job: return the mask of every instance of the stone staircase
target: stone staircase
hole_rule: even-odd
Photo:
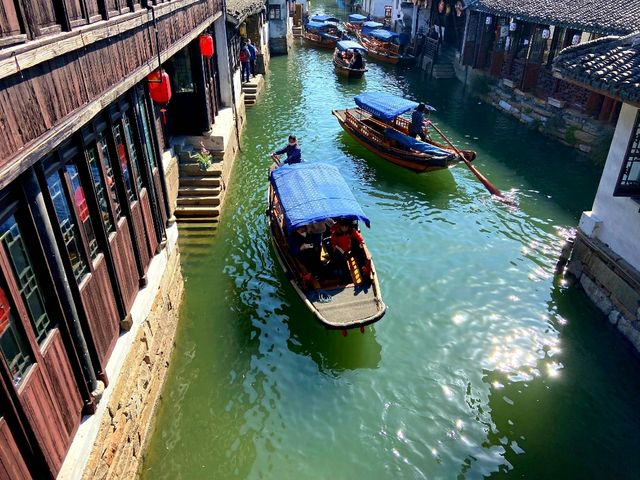
[[[188,261],[192,256],[194,261],[198,261],[204,255],[209,251],[212,245],[212,237],[219,225],[217,221],[209,222],[204,221],[196,223],[182,223],[179,227],[179,244],[181,252],[182,261]]]
[[[223,152],[210,151],[213,157],[213,162],[206,170],[202,170],[197,162],[197,149],[191,145],[187,144],[185,137],[180,137],[171,143],[178,156],[179,174],[179,184],[177,206],[174,214],[178,220],[189,222],[208,223],[217,222],[217,218],[220,214],[221,195],[224,187],[222,176],[222,160]]]
[[[301,26],[293,26],[292,29],[293,37],[296,38],[301,38],[303,35],[303,27]]]
[[[455,50],[454,48],[442,45],[437,60],[433,65],[431,75],[432,73],[433,78],[440,79],[446,79],[455,78],[455,72],[453,64],[455,60]]]
[[[258,74],[248,82],[242,84],[242,90],[244,94],[244,103],[246,107],[254,106],[257,101],[258,97],[262,90],[264,85],[264,78],[262,74]]]

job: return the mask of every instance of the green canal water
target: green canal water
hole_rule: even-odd
[[[539,135],[473,98],[454,80],[427,81],[418,72],[373,64],[363,81],[340,81],[332,70],[330,53],[297,46],[290,56],[273,58],[262,98],[250,111],[220,227],[215,236],[183,229],[180,243],[186,288],[174,355],[142,475],[146,479],[266,478],[270,479],[507,478],[640,478],[638,443],[640,428],[640,367],[627,344],[576,288],[557,284],[552,275],[565,230],[576,225],[582,210],[590,209],[600,172],[588,159]],[[306,161],[331,163],[341,170],[373,225],[364,234],[374,256],[388,313],[378,324],[343,338],[340,333],[323,329],[299,301],[278,266],[268,238],[265,218],[268,154],[296,132]],[[476,166],[500,188],[514,195],[520,207],[514,210],[494,201],[464,166],[420,176],[393,166],[365,151],[341,130],[330,109],[352,106],[352,97],[363,90],[392,92],[430,103],[439,110],[433,119],[458,143],[478,151]]]

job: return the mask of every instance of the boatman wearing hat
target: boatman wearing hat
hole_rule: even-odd
[[[279,161],[279,155],[286,153],[287,155],[286,159],[280,163],[285,164],[293,164],[302,162],[301,155],[301,151],[298,145],[296,135],[290,135],[288,139],[288,144],[280,150],[276,150],[271,156],[274,160]]]
[[[428,115],[429,111],[424,103],[420,103],[417,107],[412,114],[412,118],[411,123],[409,129],[410,135],[414,137],[417,136],[423,141],[427,141],[424,124],[425,124],[425,115]]]

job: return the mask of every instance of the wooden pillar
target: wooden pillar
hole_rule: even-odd
[[[600,114],[598,116],[598,120],[605,122],[608,122],[612,111],[615,106],[615,101],[610,97],[605,97],[600,110]]]

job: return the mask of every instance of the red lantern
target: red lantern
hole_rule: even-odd
[[[215,49],[214,46],[214,42],[213,37],[209,34],[202,34],[199,38],[199,43],[201,54],[203,57],[208,59],[213,57]]]
[[[151,98],[155,103],[163,105],[168,103],[170,100],[172,95],[169,76],[165,71],[160,71],[156,70],[150,74],[147,78],[149,85],[149,91]]]
[[[5,331],[9,327],[10,318],[10,305],[8,300],[4,291],[0,287],[0,337]]]

